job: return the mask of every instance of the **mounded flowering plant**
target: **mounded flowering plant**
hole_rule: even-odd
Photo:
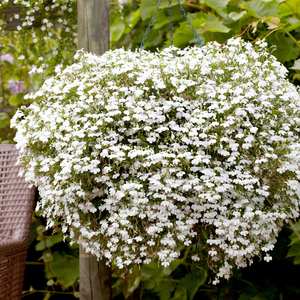
[[[75,63],[48,80],[36,93],[28,96],[34,103],[19,110],[12,121],[13,127],[17,129],[16,140],[27,180],[39,187],[41,199],[37,207],[48,220],[48,226],[61,225],[64,232],[84,247],[87,252],[106,259],[120,269],[157,260],[166,267],[180,255],[182,249],[192,247],[191,258],[201,264],[207,264],[207,259],[198,254],[196,244],[206,245],[209,265],[216,273],[215,284],[222,278],[228,278],[235,267],[247,267],[257,255],[271,261],[270,253],[283,224],[299,216],[300,178],[299,162],[300,158],[299,129],[300,121],[300,95],[294,86],[286,79],[287,71],[266,49],[266,42],[260,41],[253,45],[238,38],[232,38],[226,44],[210,43],[201,48],[194,47],[181,50],[171,47],[156,53],[139,50],[134,52],[121,49],[107,52],[100,57],[80,51],[75,55]]]

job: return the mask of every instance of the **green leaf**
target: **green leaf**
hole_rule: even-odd
[[[164,275],[169,276],[177,267],[183,263],[184,263],[184,260],[182,259],[177,259],[173,261],[172,261],[170,265],[168,267],[164,268],[162,268],[162,271]]]
[[[159,299],[162,300],[169,300],[171,295],[174,290],[176,286],[176,282],[169,277],[166,277],[166,279],[163,279],[155,289],[154,289],[159,296]]]
[[[177,9],[170,9],[169,13],[164,10],[159,12],[156,19],[154,26],[154,29],[159,29],[166,25],[175,23],[175,22],[180,20],[181,18],[182,20],[182,16],[179,10]]]
[[[157,6],[155,5],[155,1],[149,0],[143,0],[141,1],[140,10],[142,19],[145,20],[149,18],[157,11]]]
[[[300,54],[300,49],[291,38],[285,35],[285,34],[281,32],[277,32],[268,37],[267,40],[270,45],[277,47],[273,53],[274,57],[275,55],[279,61],[283,63],[296,59]]]
[[[287,16],[299,14],[300,0],[286,0],[282,2],[279,7],[279,13],[281,17],[285,17]]]
[[[121,281],[122,288],[122,292],[126,299],[139,287],[141,280],[142,277],[141,276],[140,268],[138,267],[134,268],[133,268],[131,273],[126,276],[126,280]]]
[[[174,295],[171,300],[188,300],[187,294],[187,290],[184,288],[180,286],[178,286],[175,291]]]
[[[293,259],[294,264],[299,265],[300,263],[300,221],[299,221],[296,223],[291,225],[291,230],[292,228],[293,232],[289,237],[291,242],[290,243],[290,247],[288,252],[287,257],[294,257],[294,261]],[[300,61],[300,59],[298,59],[295,63],[295,65],[297,61]],[[300,70],[300,65],[299,68]]]
[[[180,23],[179,27],[175,30],[173,38],[174,40],[174,45],[177,47],[182,47],[187,45],[192,41],[194,37],[193,32],[190,25],[185,21]]]
[[[203,0],[200,2],[206,5],[216,11],[219,15],[224,16],[224,10],[227,6],[229,2],[229,0]]]
[[[294,19],[293,21],[289,19],[293,19],[291,18],[288,19],[288,20],[291,25],[290,25],[284,29],[286,30],[284,31],[289,32],[294,30],[298,30],[296,29],[300,28],[300,21],[299,19],[292,18]]]
[[[239,12],[235,12],[235,11],[229,13],[228,16],[231,20],[236,21],[237,21],[247,14],[248,13],[244,10],[243,10]]]
[[[138,9],[130,13],[128,17],[127,18],[127,22],[128,28],[126,28],[125,32],[127,33],[131,31],[136,25],[139,21],[141,17],[140,10],[141,9]]]
[[[117,42],[122,36],[124,32],[126,27],[124,21],[121,17],[116,17],[113,21],[110,27],[110,38],[112,42]]]
[[[214,32],[227,33],[231,30],[226,26],[225,26],[223,22],[220,18],[215,15],[209,13],[207,14],[201,13],[197,13],[195,14],[191,14],[192,21],[192,25],[197,29],[195,30],[199,29],[202,33],[205,32]]]
[[[42,251],[46,248],[46,244],[44,240],[42,241],[40,241],[40,242],[36,244],[35,249],[37,251]]]
[[[146,49],[149,48],[154,48],[158,46],[163,40],[162,31],[152,30],[147,36],[144,42],[144,46]]]
[[[224,25],[224,24],[219,18],[214,15],[212,15],[208,14],[206,18],[205,24],[203,28],[204,31],[214,32],[227,33],[230,31],[230,30],[231,29]]]
[[[142,278],[145,288],[155,291],[159,295],[161,300],[169,300],[172,292],[175,289],[176,283],[175,281],[171,279],[170,274],[176,269],[178,265],[183,262],[179,259],[170,264],[170,268],[165,268],[161,266],[155,262],[142,266]]]
[[[300,257],[300,239],[298,242],[293,244],[290,248],[288,252],[287,257],[291,257],[298,256]]]
[[[0,129],[3,128],[8,127],[10,123],[10,118],[8,114],[4,112],[0,112]]]
[[[62,233],[58,233],[60,234],[56,234],[51,236],[47,236],[45,243],[46,241],[46,247],[50,248],[55,245],[63,241],[63,237]]]
[[[141,3],[140,7],[141,15],[142,19],[145,20],[152,17],[153,16],[158,13],[159,9],[163,9],[168,8],[179,5],[180,2],[181,4],[185,1],[181,0],[161,0],[160,3],[159,3],[155,0],[142,0]]]
[[[58,283],[62,285],[63,287],[67,288],[75,284],[79,277],[79,262],[78,257],[73,256],[56,252],[53,255],[53,260],[49,263],[51,272],[47,274],[49,279],[52,277],[56,278]]]
[[[160,3],[159,8],[161,9],[170,8],[176,6],[178,6],[180,4],[184,4],[184,0],[161,0]]]
[[[268,16],[278,16],[279,8],[279,1],[277,0],[259,0],[261,1],[255,0],[244,2],[240,5],[243,9],[247,10],[249,15],[253,16],[258,18]]]
[[[23,97],[22,94],[15,94],[17,95],[13,95],[9,97],[8,101],[11,106],[17,106],[21,105],[23,101]]]
[[[185,288],[187,292],[188,300],[192,300],[196,294],[200,286],[204,284],[206,281],[207,277],[207,273],[205,269],[201,268],[194,268],[191,273],[189,273],[179,281],[179,286]]]
[[[165,276],[164,275],[163,273],[163,269],[158,263],[154,262],[152,262],[148,264],[142,266],[141,273],[142,271],[142,278],[145,280],[152,278],[156,278]]]

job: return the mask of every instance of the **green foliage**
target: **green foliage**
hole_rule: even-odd
[[[28,282],[29,287],[25,294],[30,294],[36,297],[39,293],[43,295],[43,299],[51,299],[56,295],[55,290],[59,291],[57,294],[70,295],[77,296],[79,273],[79,266],[78,247],[70,247],[64,240],[62,233],[59,231],[55,233],[47,231],[44,225],[43,226],[38,218],[34,218],[31,250],[35,249],[36,256],[32,257],[28,263],[28,271],[35,266],[39,265],[43,267],[45,286],[38,285],[34,279],[32,282]]]
[[[9,126],[10,120],[10,119],[8,114],[4,112],[1,112],[0,115],[0,129]]]
[[[161,267],[157,262],[153,262],[147,265],[142,266],[141,268],[137,267],[131,273],[119,274],[118,278],[114,286],[114,294],[116,296],[122,293],[126,299],[133,295],[139,299],[150,292],[161,300],[190,300],[195,299],[195,296],[200,287],[206,282],[207,276],[207,272],[204,268],[191,266],[184,256],[183,258],[175,260],[169,267],[165,268]]]
[[[140,1],[130,1],[113,16],[111,26],[112,32],[118,31],[117,37],[112,39],[112,47],[126,46],[132,48],[139,47],[142,39],[146,41],[145,48],[153,49],[163,47],[172,44],[179,47],[184,47],[196,43],[195,34],[197,34],[206,42],[213,40],[222,42],[229,37],[239,35],[249,40],[255,40],[259,38],[267,38],[270,48],[274,50],[274,55],[283,63],[292,61],[300,57],[300,25],[299,0],[288,0],[284,1],[274,0],[262,0],[240,1],[228,0],[224,1],[216,0],[180,1],[174,0],[170,1],[142,0]],[[133,22],[129,22],[133,13],[136,17]],[[150,32],[145,36],[146,29],[150,24]]]
[[[294,264],[299,265],[300,265],[300,221],[299,221],[291,226],[293,231],[293,232],[290,236],[290,241],[291,239],[290,246],[287,257],[292,257],[293,259]]]
[[[45,265],[45,269],[46,277],[48,280],[49,285],[59,285],[65,288],[68,288],[76,285],[79,277],[79,267],[78,252],[78,248],[73,249],[71,248],[66,252],[61,250],[60,248],[56,248],[55,246],[59,246],[59,244],[63,243],[63,236],[61,232],[55,234],[47,235],[45,233],[45,227],[41,225],[36,228],[37,234],[36,241],[39,241],[35,246],[35,250],[42,253],[41,259]]]

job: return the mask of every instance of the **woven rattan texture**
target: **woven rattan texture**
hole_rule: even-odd
[[[29,187],[20,175],[21,168],[16,165],[18,153],[14,145],[0,145],[0,300],[19,300],[21,296],[23,282],[26,253],[27,241],[30,227],[34,197],[34,189]]]

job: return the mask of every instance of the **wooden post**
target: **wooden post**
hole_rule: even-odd
[[[86,50],[94,53],[100,55],[104,53],[109,47],[109,7],[108,0],[79,0],[77,5],[78,9],[78,48],[80,49],[84,48]]]
[[[99,55],[103,54],[109,47],[109,5],[108,0],[77,0],[78,20],[78,48],[86,50]],[[81,247],[80,252],[80,300],[112,300],[112,294],[111,269],[102,261],[97,261],[95,257],[85,253]]]
[[[80,300],[112,300],[112,290],[111,269],[106,265],[104,261],[97,261],[96,257],[85,253],[81,247],[80,250]]]

